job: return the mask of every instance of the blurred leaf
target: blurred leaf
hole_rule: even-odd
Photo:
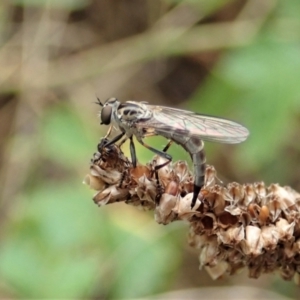
[[[44,117],[41,125],[42,149],[43,153],[49,158],[60,163],[65,166],[74,168],[74,165],[80,165],[84,159],[88,162],[88,161],[92,156],[94,150],[96,150],[96,144],[98,140],[97,136],[87,127],[88,123],[84,124],[75,111],[66,106],[61,105],[53,108],[49,109]]]
[[[56,0],[13,0],[13,1],[16,5],[27,6],[35,6],[39,7],[41,6],[56,9],[54,8],[73,10],[78,10],[83,8],[89,4],[89,1],[85,0],[62,0],[64,1]]]
[[[299,19],[300,11],[300,2],[297,0],[291,0],[289,1],[282,1],[278,2],[278,5],[276,11],[276,17],[283,17],[285,18],[290,17],[294,17],[297,19]]]
[[[214,70],[214,75],[209,78],[203,88],[198,91],[190,103],[194,108],[198,102],[205,113],[210,109],[209,113],[236,120],[246,125],[250,131],[250,137],[246,142],[239,146],[239,152],[244,161],[244,167],[253,170],[257,169],[260,165],[274,160],[278,155],[281,148],[289,139],[294,129],[292,115],[299,106],[300,88],[298,81],[300,74],[300,66],[299,45],[284,45],[265,40],[261,40],[256,44],[246,48],[230,52]],[[245,161],[245,150],[248,154]]]
[[[282,295],[286,297],[289,297],[289,299],[295,299],[299,298],[297,296],[299,292],[299,286],[296,285],[295,282],[291,281],[283,281],[281,277],[280,279],[279,276],[276,276],[276,278],[272,284],[272,290],[276,292],[280,295]]]
[[[101,294],[110,293],[121,297],[125,288],[127,296],[144,295],[152,290],[161,289],[171,278],[168,274],[172,273],[179,263],[179,252],[174,250],[174,241],[167,238],[168,231],[148,219],[134,208],[129,208],[123,203],[116,204],[111,211],[103,208],[100,212],[87,196],[86,187],[76,182],[71,181],[60,185],[50,183],[41,185],[26,196],[22,198],[14,213],[14,221],[6,231],[6,237],[2,239],[0,250],[0,267],[2,280],[10,284],[20,296],[25,297],[75,298],[93,295],[95,285]],[[138,288],[134,287],[139,280],[146,284],[140,284]],[[110,272],[110,281],[105,280]],[[141,281],[147,277],[149,281]],[[122,220],[119,218],[122,211]]]
[[[284,45],[265,41],[229,55],[220,67],[220,75],[227,79],[230,83],[244,90],[244,95],[240,97],[240,103],[239,107],[242,111],[247,112],[243,117],[250,130],[251,134],[247,147],[249,156],[246,163],[249,167],[270,161],[277,157],[279,152],[284,144],[287,143],[294,129],[292,116],[295,109],[299,109],[300,87],[298,80],[300,73],[300,66],[299,45]]]
[[[174,248],[174,240],[171,240],[167,235],[162,234],[158,237],[156,232],[153,240],[144,235],[137,239],[137,235],[127,239],[126,243],[118,251],[120,254],[117,264],[116,280],[111,288],[113,298],[126,298],[130,299],[147,295],[163,290],[173,278],[180,261],[180,248]]]
[[[87,289],[91,289],[95,283],[96,275],[103,259],[102,249],[91,254],[91,240],[95,238],[96,232],[90,229],[97,228],[101,231],[100,222],[96,224],[97,219],[92,217],[91,207],[83,200],[86,196],[82,189],[78,189],[74,183],[68,185],[56,186],[42,186],[22,200],[22,204],[15,213],[15,224],[10,229],[0,248],[0,265],[2,280],[8,281],[22,297],[51,297],[55,298],[64,297],[77,297],[84,294]]]
[[[206,16],[213,13],[217,10],[229,3],[234,1],[232,0],[213,0],[209,1],[203,0],[165,0],[165,2],[169,3],[173,3],[191,5],[194,7],[198,8],[201,13]]]

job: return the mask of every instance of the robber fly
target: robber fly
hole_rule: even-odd
[[[204,184],[204,175],[206,158],[203,150],[204,146],[203,140],[228,144],[239,143],[245,140],[249,133],[247,129],[241,125],[232,121],[216,117],[198,114],[190,111],[167,107],[147,104],[147,102],[141,102],[127,101],[123,104],[115,98],[110,98],[103,104],[98,98],[98,104],[103,107],[100,114],[101,124],[111,125],[107,135],[108,136],[113,128],[119,129],[120,133],[103,146],[107,147],[122,139],[121,145],[128,137],[130,141],[130,150],[133,167],[136,167],[137,161],[133,137],[134,135],[138,142],[156,154],[166,159],[166,163],[155,167],[155,171],[171,162],[172,157],[166,152],[169,148],[173,141],[182,146],[190,155],[193,162],[195,175],[193,196],[191,206],[193,208],[196,202],[199,193]],[[160,135],[170,140],[162,151],[154,148],[144,143],[142,138],[156,135]]]

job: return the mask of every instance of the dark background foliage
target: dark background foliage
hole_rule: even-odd
[[[225,181],[279,183],[300,190],[299,172],[300,154],[299,131],[300,117],[300,2],[296,0],[283,1],[269,0],[226,1],[216,0],[89,0],[15,0],[0,2],[0,182],[1,186],[0,231],[0,296],[4,298],[88,298],[107,299],[143,297],[174,290],[196,288],[203,299],[215,291],[223,291],[223,295],[241,285],[271,290],[281,295],[296,297],[297,289],[292,283],[285,283],[275,275],[265,275],[259,280],[248,279],[246,272],[234,277],[215,282],[211,280],[204,270],[199,271],[197,255],[186,245],[187,225],[178,223],[164,227],[155,223],[152,215],[120,203],[98,209],[92,202],[93,193],[81,183],[89,168],[89,160],[106,128],[99,125],[98,108],[94,103],[97,95],[103,100],[114,95],[121,100],[141,100],[220,116],[242,122],[252,133],[245,143],[237,146],[206,144],[208,163],[216,166],[220,178]],[[176,145],[169,150],[175,159],[189,159],[188,155]],[[138,146],[138,159],[144,163],[152,157],[152,153]],[[161,148],[166,142],[159,137],[147,142]],[[264,293],[260,291],[252,299],[264,299]],[[124,150],[128,155],[128,147],[124,144]]]

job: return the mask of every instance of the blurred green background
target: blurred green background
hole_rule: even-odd
[[[199,272],[197,254],[186,245],[187,225],[179,222],[166,226],[156,224],[151,213],[146,213],[121,203],[99,208],[92,201],[93,192],[81,183],[89,169],[89,161],[96,149],[96,145],[107,129],[99,124],[99,107],[94,104],[97,95],[102,100],[114,96],[122,100],[141,100],[220,116],[242,122],[252,133],[245,143],[235,146],[212,144],[206,144],[207,162],[215,166],[221,179],[225,181],[279,183],[300,190],[300,142],[300,1],[252,0],[223,1],[219,0],[89,0],[12,0],[0,2],[0,182],[1,186],[0,231],[0,298],[63,298],[130,299],[183,289],[198,288],[197,293],[204,299],[209,298],[205,288],[212,287],[217,290],[245,285],[251,288],[260,288],[297,299],[298,288],[292,282],[284,282],[275,275],[264,275],[259,280],[247,279],[247,272],[214,283],[203,270]],[[170,153],[177,159],[189,159],[188,155],[177,146],[171,146]],[[138,159],[145,163],[152,157],[152,153],[138,146]],[[147,142],[162,148],[165,140],[157,138]],[[124,150],[128,155],[128,147],[124,146]]]

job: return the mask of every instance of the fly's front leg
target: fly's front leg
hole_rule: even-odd
[[[106,135],[105,135],[104,139],[108,139],[108,137],[111,133],[112,129],[113,126],[111,125],[108,130]]]
[[[104,141],[103,143],[102,144],[103,139],[99,145],[98,143],[98,151],[101,152],[101,149],[104,147],[108,147],[113,144],[120,140],[125,134],[125,132],[122,132],[111,140],[109,142],[107,139],[105,136]],[[108,141],[108,142],[104,142],[106,141]]]
[[[103,148],[104,148],[107,143],[109,142],[108,137],[110,134],[112,130],[112,126],[110,126],[108,130],[106,135],[102,138],[101,139],[97,146],[97,149],[99,153],[101,153]]]

